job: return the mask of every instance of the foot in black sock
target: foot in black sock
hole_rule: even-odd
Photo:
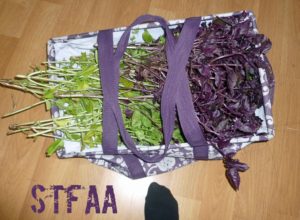
[[[178,208],[178,204],[176,200],[171,193],[169,189],[154,182],[150,184],[146,198],[145,207],[145,220],[179,220]]]

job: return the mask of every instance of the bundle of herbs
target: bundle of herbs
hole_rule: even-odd
[[[263,35],[257,33],[254,29],[250,20],[244,20],[244,16],[232,16],[227,18],[216,18],[210,23],[203,23],[200,27],[187,64],[186,69],[189,79],[195,110],[207,141],[215,147],[224,157],[229,157],[225,164],[229,172],[245,171],[247,167],[243,164],[233,160],[231,155],[225,155],[222,149],[227,146],[232,138],[255,134],[261,126],[262,121],[254,112],[263,105],[263,98],[259,75],[259,68],[269,69],[263,61],[263,56],[271,47],[271,42]],[[51,119],[10,125],[8,135],[22,132],[31,138],[39,136],[54,137],[58,139],[47,149],[47,155],[50,155],[63,146],[63,139],[81,142],[82,148],[93,147],[101,144],[102,134],[102,95],[96,49],[89,52],[63,61],[46,62],[40,67],[35,69],[27,75],[18,75],[12,80],[0,80],[1,85],[21,90],[32,94],[37,97],[40,101],[32,105],[14,112],[4,115],[4,117],[10,116],[44,103],[47,110],[57,108],[64,114],[56,115]],[[122,110],[126,128],[139,145],[161,145],[163,137],[160,110],[160,101],[168,69],[168,65],[165,52],[165,39],[163,35],[155,40],[145,28],[142,36],[145,43],[139,44],[132,43],[128,46],[120,65],[121,73],[119,84],[119,103]],[[173,136],[173,143],[184,143],[185,139],[177,122]],[[178,24],[172,31],[176,38],[181,31],[182,25]],[[233,169],[233,163],[241,165],[237,168]],[[272,78],[271,72],[267,71],[268,77]],[[134,42],[134,32],[132,38]]]

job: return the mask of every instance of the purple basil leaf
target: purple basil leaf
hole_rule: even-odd
[[[226,128],[227,125],[229,121],[229,119],[225,119],[221,121],[220,121],[217,126],[216,129],[216,131],[221,131],[225,128]]]
[[[209,76],[210,74],[210,70],[208,66],[206,65],[204,65],[201,70],[201,75],[205,76]]]
[[[133,114],[133,111],[127,108],[126,108],[125,112],[126,118],[131,118]]]
[[[234,89],[237,84],[238,80],[238,76],[236,72],[231,71],[227,73],[227,82],[228,88],[232,96],[234,93]]]
[[[233,188],[234,190],[238,190],[239,188],[240,182],[240,178],[239,173],[236,168],[231,168],[226,170],[226,176],[230,184]]]
[[[229,169],[234,168],[241,172],[243,172],[249,169],[249,166],[247,164],[240,162],[238,161],[240,160],[230,158],[226,158],[225,160],[224,158],[224,163],[225,167]]]

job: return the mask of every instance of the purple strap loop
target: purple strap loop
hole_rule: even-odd
[[[196,113],[193,104],[191,90],[190,92],[188,77],[186,71],[186,64],[188,60],[190,52],[192,49],[195,38],[198,31],[199,30],[200,18],[190,18],[186,20],[179,39],[172,53],[172,58],[169,62],[169,68],[163,92],[162,96],[161,107],[162,118],[165,120],[163,124],[166,145],[169,145],[174,128],[174,122],[176,114],[176,107],[183,132],[188,142],[193,148],[195,159],[208,159],[208,145],[203,135],[203,133],[199,125]]]
[[[157,162],[164,158],[169,146],[174,128],[174,124],[176,113],[176,106],[178,113],[180,122],[185,136],[189,144],[193,147],[195,159],[207,159],[208,155],[208,146],[206,142],[201,129],[198,124],[196,114],[193,105],[191,93],[189,87],[188,80],[185,68],[200,22],[200,18],[193,18],[187,19],[176,45],[174,37],[169,29],[166,21],[161,17],[149,15],[144,15],[136,19],[124,32],[118,44],[115,54],[113,53],[112,30],[99,31],[98,36],[98,40],[99,62],[101,74],[101,81],[104,99],[103,102],[103,137],[102,144],[104,153],[117,154],[117,147],[118,129],[125,144],[137,157],[147,162]],[[125,128],[120,107],[118,103],[118,86],[120,74],[119,64],[128,44],[131,28],[138,24],[151,21],[155,21],[159,22],[166,33],[166,49],[169,68],[163,92],[161,108],[165,146],[163,154],[157,154],[154,156],[150,156],[138,150],[133,140]],[[133,172],[135,176],[142,175],[139,170]],[[130,157],[127,162],[134,161]]]
[[[163,158],[168,148],[165,148],[164,154],[151,157],[137,150],[134,142],[125,128],[120,107],[118,103],[118,82],[120,75],[119,64],[127,46],[131,28],[136,25],[145,22],[154,21],[158,21],[166,31],[167,37],[167,55],[171,54],[170,53],[169,45],[175,42],[165,20],[157,16],[146,15],[138,18],[124,32],[118,44],[115,54],[113,54],[112,39],[112,30],[99,31],[98,36],[99,61],[101,74],[101,81],[104,99],[103,104],[103,137],[102,144],[104,153],[117,153],[117,129],[119,129],[121,136],[126,146],[137,156],[143,160],[149,162],[158,162]]]

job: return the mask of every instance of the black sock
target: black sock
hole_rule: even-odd
[[[169,189],[154,182],[150,184],[146,198],[145,207],[145,220],[179,220],[178,208],[178,204],[176,200],[171,193]]]

